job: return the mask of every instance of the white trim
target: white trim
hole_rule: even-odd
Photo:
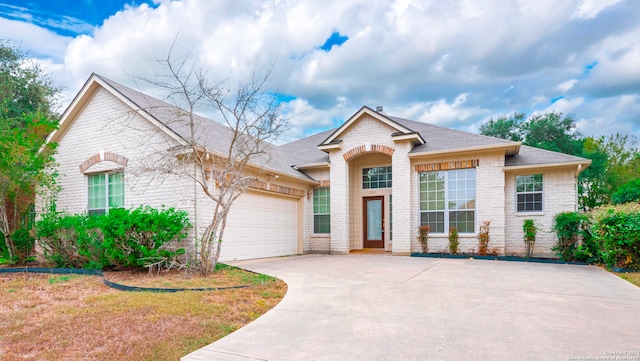
[[[520,143],[515,142],[507,145],[488,145],[460,148],[449,149],[445,150],[427,151],[411,153],[412,152],[408,153],[409,158],[414,158],[427,156],[447,154],[450,155],[461,153],[466,153],[479,151],[498,150],[503,150],[507,151],[507,155],[510,148],[514,153],[512,154],[517,154],[520,147]]]
[[[505,166],[504,169],[505,172],[514,172],[522,170],[540,169],[551,168],[570,167],[581,166],[578,171],[578,173],[582,171],[587,168],[592,163],[589,159],[588,162],[582,161],[578,161],[555,163],[547,163],[526,165],[516,166]]]
[[[412,130],[403,126],[398,123],[366,106],[364,106],[353,115],[326,139],[320,144],[320,147],[327,145],[337,138],[340,135],[363,115],[366,114],[378,120],[402,133],[414,133]]]
[[[545,196],[546,192],[545,191],[546,187],[545,180],[547,178],[543,173],[536,173],[534,174],[528,174],[514,175],[513,181],[514,187],[514,207],[515,215],[520,215],[524,216],[531,215],[531,216],[538,215],[544,215],[546,206]],[[541,204],[542,210],[524,211],[518,211],[518,198],[517,181],[517,177],[522,177],[533,176],[537,175],[538,174],[542,177],[542,191],[538,192],[521,192],[521,194],[542,194]]]

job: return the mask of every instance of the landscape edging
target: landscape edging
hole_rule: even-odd
[[[70,274],[83,275],[98,276],[102,277],[103,283],[108,287],[122,291],[131,292],[144,292],[167,293],[171,293],[189,291],[216,291],[234,289],[239,289],[251,287],[253,285],[245,285],[221,287],[201,288],[164,288],[148,287],[130,286],[117,283],[107,280],[101,270],[69,268],[40,268],[18,267],[12,268],[0,268],[0,273],[29,273],[52,274]]]

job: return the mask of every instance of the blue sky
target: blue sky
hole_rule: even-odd
[[[640,22],[640,1],[630,0],[465,0],[440,1],[420,0],[367,1],[219,0],[91,1],[0,1],[0,37],[15,42],[37,59],[65,89],[59,108],[64,109],[92,71],[134,87],[133,75],[151,74],[158,67],[153,60],[165,55],[177,35],[181,52],[191,51],[193,60],[202,63],[214,78],[246,76],[254,66],[274,66],[269,90],[286,94],[281,98],[293,117],[292,127],[283,142],[334,126],[365,105],[374,108],[381,104],[388,114],[473,132],[488,118],[515,112],[538,113],[557,111],[573,116],[582,134],[593,135],[620,133],[640,136]],[[157,89],[141,89],[157,96]]]

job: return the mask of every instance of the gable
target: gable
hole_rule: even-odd
[[[333,148],[342,141],[347,138],[349,133],[357,132],[361,132],[362,123],[365,122],[366,129],[362,132],[377,138],[368,140],[372,142],[379,142],[387,139],[378,138],[378,136],[385,136],[391,139],[401,140],[408,139],[412,140],[417,143],[424,143],[424,140],[420,134],[396,122],[382,113],[375,111],[368,107],[364,106],[337,129],[319,145],[321,150],[327,150]],[[355,137],[352,133],[349,137]]]

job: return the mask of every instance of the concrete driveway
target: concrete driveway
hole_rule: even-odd
[[[278,277],[288,284],[288,291],[282,302],[254,322],[218,341],[186,356],[182,360],[569,360],[615,359],[640,361],[640,288],[596,267],[496,261],[397,257],[385,255],[352,254],[344,256],[311,255],[235,262],[239,266]]]

